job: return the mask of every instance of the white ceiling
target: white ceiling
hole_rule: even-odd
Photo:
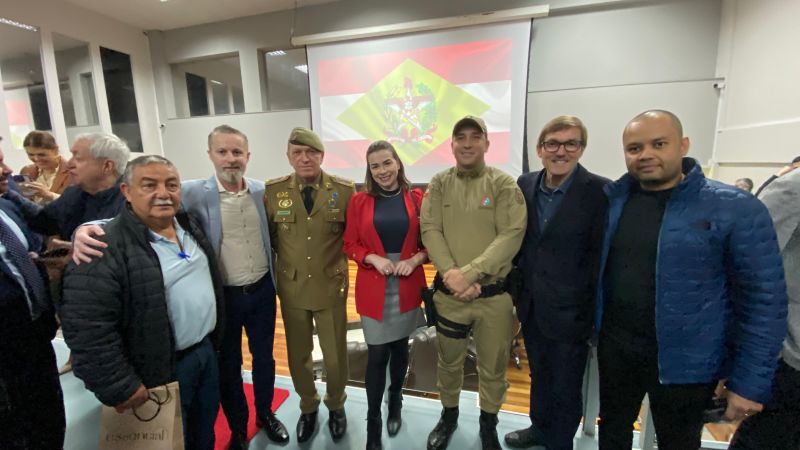
[[[73,4],[145,30],[167,30],[272,12],[279,11],[332,2],[337,0],[181,0],[171,0],[164,2],[160,0],[59,0]]]

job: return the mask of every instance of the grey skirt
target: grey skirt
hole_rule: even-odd
[[[400,313],[399,280],[395,275],[386,278],[385,298],[383,312],[383,320],[379,321],[362,315],[361,322],[366,343],[370,345],[379,345],[395,341],[410,336],[414,330],[426,324],[423,312],[420,307],[404,313]],[[387,258],[394,262],[400,261],[400,253],[388,253]]]

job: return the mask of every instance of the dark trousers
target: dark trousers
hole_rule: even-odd
[[[229,426],[233,433],[245,434],[249,416],[246,400],[243,389],[241,340],[243,326],[247,335],[249,351],[252,355],[252,374],[254,389],[256,415],[265,415],[271,413],[271,408],[275,378],[275,361],[273,357],[273,349],[276,315],[276,294],[269,272],[264,277],[245,291],[239,287],[225,287],[226,315],[225,330],[220,351],[220,388],[222,404]]]
[[[180,355],[177,360],[176,375],[179,382],[185,445],[186,450],[213,450],[215,443],[214,425],[218,414],[220,397],[219,392],[219,374],[216,353],[211,343],[210,338],[206,337],[200,345]]]
[[[791,367],[781,360],[774,376],[772,398],[762,412],[748,418],[741,423],[731,442],[729,450],[795,450],[800,449],[800,371]]]
[[[393,394],[401,393],[408,366],[409,356],[408,337],[395,341],[378,345],[368,345],[368,357],[365,381],[368,403],[368,417],[378,417],[381,413],[381,404],[385,388],[387,364],[389,368],[390,381],[389,392]]]
[[[535,319],[524,322],[522,328],[530,369],[531,382],[530,401],[530,416],[532,425],[544,439],[547,450],[572,450],[575,433],[579,426],[582,414],[582,387],[589,346],[585,341],[563,341],[551,339],[543,335]]]
[[[700,447],[703,424],[702,411],[709,405],[716,383],[664,385],[659,382],[657,352],[634,351],[612,338],[601,336],[598,351],[600,408],[599,450],[629,450],[632,444],[633,424],[637,419],[644,395],[648,394],[659,447],[662,450],[696,450]]]
[[[0,294],[0,449],[19,450],[53,450],[62,448],[65,434],[65,415],[62,392],[57,371],[55,354],[51,343],[56,327],[53,311],[43,313],[35,322],[31,320],[24,294],[20,291],[3,290]]]

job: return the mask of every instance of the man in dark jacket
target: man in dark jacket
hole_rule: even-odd
[[[727,419],[736,421],[761,410],[770,395],[772,378],[786,331],[787,295],[782,262],[772,220],[765,206],[753,196],[731,186],[706,179],[697,161],[685,157],[690,146],[678,118],[668,111],[655,110],[643,112],[629,122],[622,136],[628,174],[605,188],[610,202],[604,241],[596,322],[599,330],[600,417],[599,449],[630,449],[632,438],[632,423],[636,420],[644,394],[648,394],[660,449],[699,449],[703,423],[702,416],[719,379],[726,379]]]
[[[82,223],[97,219],[114,217],[123,209],[124,199],[119,189],[119,178],[124,170],[129,157],[129,149],[123,141],[113,134],[93,133],[78,136],[71,149],[72,157],[67,164],[72,185],[65,190],[59,198],[43,207],[32,202],[16,192],[10,191],[5,196],[20,208],[28,224],[33,231],[48,236],[55,235],[64,240],[70,240],[73,232]]]
[[[0,448],[14,450],[42,449],[54,450],[63,448],[65,424],[64,404],[56,366],[55,354],[51,342],[55,334],[56,322],[44,274],[38,269],[29,253],[37,250],[40,243],[39,237],[30,232],[13,204],[0,198]],[[7,189],[11,171],[3,162],[4,156],[0,149],[0,191]]]
[[[180,386],[186,448],[207,450],[214,447],[214,425],[219,403],[218,371],[216,353],[212,344],[218,340],[222,321],[222,287],[213,251],[197,222],[188,214],[177,211],[180,204],[180,181],[177,171],[169,161],[159,156],[142,156],[132,161],[124,173],[121,189],[127,201],[127,208],[105,227],[105,240],[108,245],[103,257],[79,266],[69,265],[65,275],[63,299],[59,306],[65,338],[73,353],[75,373],[97,397],[103,403],[121,411],[142,405],[149,398],[147,390],[177,380]]]
[[[523,281],[523,293],[517,302],[517,314],[522,325],[531,373],[530,417],[532,426],[505,435],[505,442],[512,447],[523,448],[539,445],[551,450],[572,450],[574,437],[582,415],[582,385],[591,332],[600,252],[607,201],[602,188],[610,181],[591,173],[578,163],[587,145],[588,135],[586,128],[579,118],[572,116],[559,116],[548,122],[541,131],[537,143],[537,154],[542,159],[543,170],[522,175],[517,181],[525,197],[528,213],[528,224],[517,262]]]

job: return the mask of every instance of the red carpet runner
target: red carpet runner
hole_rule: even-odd
[[[215,424],[215,450],[224,450],[226,447],[230,438],[230,433],[224,413],[221,407]],[[253,385],[248,383],[244,383],[244,391],[247,401],[249,413],[249,419],[247,429],[247,433],[248,439],[252,439],[258,431],[255,424],[255,417],[254,396]],[[289,396],[289,391],[284,389],[275,388],[271,409],[274,413],[278,408]]]

